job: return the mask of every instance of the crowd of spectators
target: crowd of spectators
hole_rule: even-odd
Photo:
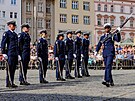
[[[130,67],[134,67],[135,65],[135,46],[127,45],[122,46],[118,45],[115,45],[115,52],[116,54],[114,58],[114,63],[113,65],[117,67],[119,66],[120,68],[120,66],[124,67],[125,65],[125,67],[129,66]],[[92,47],[90,47],[89,62],[88,62],[90,66],[96,65],[97,66],[104,66],[102,54],[103,50],[104,47],[102,45],[101,49],[96,57],[94,56],[94,52],[96,48],[96,46]]]
[[[127,66],[131,67],[135,67],[135,46],[127,45],[122,46],[120,45],[115,45],[115,52],[116,54],[114,58],[114,66],[119,67],[125,67],[123,66],[127,67]],[[102,54],[104,46],[102,46],[100,50],[97,55],[98,56],[94,56],[94,53],[96,49],[96,45],[94,46],[90,46],[89,49],[90,49],[89,54],[89,58],[88,62],[90,67],[97,66],[102,67],[100,66],[104,66],[103,58]],[[29,65],[31,69],[36,68],[38,68],[38,63],[37,58],[38,60],[37,56],[37,52],[36,45],[37,47],[37,43],[36,41],[33,45],[31,42],[31,52],[30,61]],[[48,57],[49,63],[48,68],[54,69],[54,55],[53,48],[55,48],[51,45],[49,45],[48,48]],[[0,64],[1,66],[1,61]]]

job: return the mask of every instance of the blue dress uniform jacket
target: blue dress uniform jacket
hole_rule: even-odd
[[[120,42],[121,39],[120,34],[120,33],[116,34],[115,34],[112,39],[111,36],[108,40],[103,43],[104,47],[103,52],[103,57],[109,56],[112,55],[110,56],[115,56],[115,50],[114,45],[114,41]],[[101,36],[100,40],[96,48],[97,53],[99,51],[101,46],[102,46],[101,40],[103,40],[106,36],[106,34],[102,35],[104,36]]]
[[[81,58],[81,54],[82,44],[82,39],[78,37],[76,37],[74,44],[74,53],[76,54],[77,58]]]
[[[54,56],[59,58],[59,61],[56,61],[56,67],[57,65],[56,70],[56,78],[59,79],[60,77],[60,73],[58,72],[62,72],[61,73],[63,76],[63,72],[62,74],[65,63],[65,45],[64,41],[58,40],[56,40],[54,47]],[[59,70],[60,67],[60,71]],[[58,64],[58,62],[59,62],[59,63]]]
[[[44,38],[40,38],[38,43],[37,46],[37,52],[38,58],[39,56],[42,60],[43,68],[43,71],[41,65],[39,68],[39,72],[40,82],[44,81],[44,80],[46,76],[47,69],[48,61],[48,43],[46,39]],[[43,73],[44,73],[45,74],[43,74]],[[44,78],[43,76],[44,75]]]
[[[80,76],[79,67],[81,63],[80,59],[81,61],[81,55],[82,43],[82,39],[78,37],[76,37],[74,44],[74,54],[76,54],[77,64],[77,71],[75,67],[75,74],[76,78],[78,76]],[[77,74],[78,74],[79,75],[77,75]]]
[[[84,38],[82,41],[82,54],[84,55],[84,59],[87,60],[89,57],[89,44],[90,44],[89,40]]]
[[[28,33],[22,32],[23,33],[19,33],[18,37],[19,49],[19,54],[21,57],[23,66],[24,76],[26,78],[28,66],[30,59],[30,45],[31,39]],[[23,82],[24,80],[23,76],[20,72],[19,81]]]
[[[89,75],[87,65],[88,65],[89,53],[89,49],[90,41],[89,40],[84,38],[82,41],[82,49],[81,53],[82,53],[84,57],[84,63],[85,61],[84,66],[84,68],[82,70],[82,75],[84,76],[88,76]],[[86,70],[86,72],[84,71]],[[84,69],[85,67],[85,70]]]
[[[18,38],[16,33],[15,32],[11,32],[9,29],[7,32],[4,32],[2,40],[1,45],[2,54],[7,54],[9,56],[18,56]]]
[[[103,51],[103,55],[105,67],[105,75],[104,79],[106,82],[113,83],[112,73],[111,73],[113,61],[115,54],[114,41],[120,42],[121,38],[120,33],[116,33],[116,34],[112,36],[112,39],[111,37],[106,41],[103,43],[104,47]],[[101,40],[103,40],[106,36],[107,38],[107,34],[103,34],[105,35],[101,36],[100,40],[96,48],[97,53],[99,51],[101,46],[102,46]]]
[[[14,81],[14,76],[16,68],[16,66],[18,62],[18,37],[16,33],[9,30],[5,32],[4,33],[2,39],[1,46],[2,54],[7,54],[8,56],[9,71],[10,71],[11,82],[13,85]],[[6,85],[10,84],[9,83],[9,78],[7,75],[6,80]]]
[[[67,56],[69,60],[74,58],[73,55],[74,51],[73,53],[74,49],[73,45],[74,41],[71,39],[67,38],[66,40],[65,38],[65,46],[66,44],[65,49],[65,53]]]
[[[67,58],[68,58],[68,63],[69,63],[69,69],[66,69],[66,78],[72,76],[70,75],[71,69],[72,69],[73,59],[74,59],[73,53],[74,53],[74,41],[72,39],[67,38],[65,39],[65,53],[67,55]],[[70,69],[70,70],[69,70]]]
[[[47,65],[48,65],[48,43],[46,39],[42,38],[40,38],[37,46],[37,53],[38,57],[40,57],[45,60]]]

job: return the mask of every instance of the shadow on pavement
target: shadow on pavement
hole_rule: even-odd
[[[99,80],[103,77],[101,76],[91,76],[93,77],[88,77],[78,78],[71,80],[63,81],[65,82],[59,81],[50,82],[47,84],[42,84],[38,83],[36,84],[32,84],[28,86],[20,86],[19,84],[19,87],[14,89],[15,88],[3,88],[1,89],[0,87],[0,92],[4,92],[15,91],[22,91],[29,90],[44,89],[55,89],[55,87],[64,86],[75,86],[79,84],[85,84],[86,82],[90,82],[95,81],[96,78],[97,82],[99,78]]]
[[[0,92],[4,92],[15,91],[23,91],[30,90],[34,90],[39,89],[37,90],[44,89],[55,89],[55,87],[64,86],[68,86],[66,87],[71,86],[75,86],[79,84],[85,85],[85,83],[90,82],[96,81],[100,81],[103,82],[101,81],[103,77],[102,75],[99,75],[97,76],[86,77],[80,78],[79,79],[77,78],[78,79],[68,80],[64,82],[58,81],[51,82],[47,84],[42,84],[36,83],[38,84],[32,84],[28,86],[19,86],[18,88],[14,89],[10,88],[12,89],[8,88],[0,88]],[[130,86],[135,86],[135,84],[129,84],[131,83],[127,84],[115,84],[114,88],[115,87]]]
[[[114,98],[95,96],[89,96],[75,95],[71,94],[73,95],[66,94],[68,95],[64,94],[37,94],[21,93],[1,93],[0,96],[0,101],[135,101],[135,99],[125,98]]]

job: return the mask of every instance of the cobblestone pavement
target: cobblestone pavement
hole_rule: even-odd
[[[47,84],[39,84],[38,75],[38,70],[29,70],[28,73],[28,81],[32,84],[28,86],[19,86],[18,88],[14,89],[10,89],[5,87],[5,72],[6,71],[2,70],[0,72],[0,101],[135,101],[135,70],[115,70],[113,71],[113,75],[115,83],[115,86],[113,87],[108,88],[104,86],[101,84],[103,77],[104,71],[102,70],[89,70],[91,75],[91,77],[86,77],[78,79],[78,78],[74,80],[68,80],[65,82],[56,81],[55,78],[55,71],[53,70],[48,70],[47,75],[47,80],[49,80],[51,82]],[[15,82],[18,86],[19,85],[18,76],[19,72],[17,71],[16,70]]]

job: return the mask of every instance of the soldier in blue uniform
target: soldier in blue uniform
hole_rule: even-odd
[[[45,81],[47,69],[48,63],[48,43],[46,39],[47,37],[47,31],[46,30],[42,30],[41,32],[40,30],[40,34],[41,38],[40,38],[38,43],[37,46],[37,52],[38,58],[41,64],[40,63],[39,70],[39,77],[40,83],[48,83],[48,82],[46,79]]]
[[[65,63],[65,45],[64,40],[63,42],[64,37],[63,33],[59,33],[56,40],[54,47],[54,54],[56,62],[56,80],[60,81],[58,80],[62,81],[66,81],[63,77],[63,71]]]
[[[73,47],[74,43],[74,42],[72,38],[72,33],[73,35],[72,31],[69,30],[65,33],[67,34],[67,38],[65,40],[65,50],[66,58],[68,61],[68,69],[66,69],[66,79],[75,79],[75,78],[71,76],[71,72],[74,56],[76,58],[75,54],[73,57],[73,55],[74,51],[73,53],[74,49],[74,45]]]
[[[87,32],[83,34],[84,36],[82,42],[82,52],[81,50],[82,56],[81,54],[82,58],[82,62],[83,60],[82,64],[83,68],[82,66],[82,76],[84,76],[89,77],[90,75],[89,74],[87,64],[88,66],[89,52],[89,47],[90,43],[89,38],[89,32]]]
[[[9,76],[7,73],[6,80],[6,87],[10,87],[14,88],[18,86],[14,84],[14,76],[17,64],[18,64],[18,37],[16,33],[14,31],[16,27],[16,22],[14,21],[10,21],[7,23],[9,30],[5,32],[4,33],[2,39],[1,46],[2,54],[8,58],[8,63],[9,67],[7,71],[9,71]]]
[[[76,64],[75,73],[75,77],[82,78],[81,74],[80,76],[80,72],[79,68],[81,64],[81,55],[82,43],[81,34],[82,34],[81,30],[78,30],[74,33],[76,34],[76,38],[74,42],[74,54],[76,57]]]
[[[117,31],[118,29],[118,33],[115,34],[106,41],[103,43],[104,47],[103,51],[103,55],[105,67],[105,73],[104,82],[103,80],[102,84],[108,86],[106,87],[113,86],[114,86],[114,84],[111,71],[112,71],[112,65],[115,54],[114,41],[120,42],[121,38],[120,33],[120,29],[118,26]],[[111,35],[111,25],[108,23],[107,23],[104,25],[105,33],[103,36],[102,35],[99,42],[96,48],[96,50],[95,55],[96,55],[102,45],[101,41],[106,37],[108,37],[108,35]]]
[[[18,34],[18,38],[19,48],[19,54],[21,58],[22,62],[22,69],[23,69],[21,73],[20,71],[19,77],[20,85],[29,85],[31,84],[27,82],[27,72],[28,66],[30,59],[30,45],[31,39],[29,33],[30,25],[26,23],[24,23],[23,25],[22,23],[21,29],[22,27],[22,32]]]

